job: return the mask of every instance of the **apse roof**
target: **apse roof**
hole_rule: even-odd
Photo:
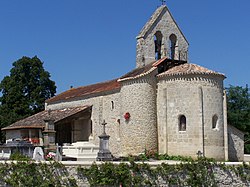
[[[196,74],[202,74],[219,75],[225,77],[225,75],[221,73],[207,69],[207,68],[194,64],[188,63],[184,63],[186,64],[180,64],[182,65],[175,66],[162,73],[157,76],[160,77],[166,76],[179,75]]]

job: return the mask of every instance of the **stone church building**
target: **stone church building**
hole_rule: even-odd
[[[110,135],[109,146],[110,150],[114,156],[136,155],[148,150],[156,151],[162,154],[189,156],[196,158],[199,151],[205,156],[221,160],[243,160],[243,134],[235,128],[227,126],[227,114],[226,97],[223,85],[225,75],[194,64],[189,63],[188,56],[189,43],[166,6],[162,5],[155,12],[137,36],[136,55],[136,68],[123,76],[113,80],[76,88],[72,88],[51,98],[46,101],[44,111],[17,122],[3,129],[6,133],[7,139],[20,138],[27,138],[36,145],[43,145],[45,140],[48,118],[53,119],[55,137],[49,137],[49,142],[56,143],[66,146],[84,147],[83,142],[99,147],[99,136],[102,132],[102,123],[104,119],[107,123],[106,132]]]

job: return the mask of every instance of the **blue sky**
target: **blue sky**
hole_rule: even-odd
[[[12,67],[12,63],[23,56],[32,57],[36,55],[44,62],[45,69],[50,72],[52,80],[56,82],[58,93],[69,89],[71,85],[76,87],[116,78],[135,68],[136,37],[140,30],[150,17],[156,8],[161,4],[159,0],[105,0],[45,0],[41,1],[27,0],[1,0],[0,5],[0,80],[7,75]],[[226,74],[225,87],[230,84],[244,86],[250,82],[250,0],[245,0],[167,0],[167,5],[190,44],[189,57],[190,62],[221,72]]]

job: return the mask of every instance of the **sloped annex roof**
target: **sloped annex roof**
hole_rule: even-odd
[[[225,75],[221,73],[207,69],[207,68],[194,64],[188,63],[184,63],[186,64],[180,64],[182,65],[175,66],[164,72],[158,75],[158,77],[170,76],[177,75],[197,74],[202,74],[219,75],[225,77]]]
[[[163,5],[156,9],[156,10],[153,14],[148,21],[141,30],[137,37],[136,37],[137,39],[141,38],[145,38],[153,27],[156,25],[158,18],[162,16],[164,13],[168,11],[171,17],[171,18],[174,22],[180,32],[183,36],[187,43],[189,43],[185,36],[182,32],[180,28],[169,10],[166,5]]]
[[[49,110],[51,111],[45,110],[43,111],[28,117],[24,119],[18,121],[12,124],[11,125],[1,129],[2,130],[10,130],[26,128],[41,128],[45,127],[45,122],[43,121],[50,118],[53,119],[55,123],[72,116],[84,111],[88,110],[91,106],[87,106],[89,105],[86,106],[70,108],[66,108],[58,110]]]

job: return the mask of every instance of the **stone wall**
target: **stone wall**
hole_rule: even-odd
[[[129,112],[131,116],[129,120],[125,120],[123,116],[121,116],[121,123],[122,127],[121,129],[122,143],[121,141],[122,149],[122,155],[126,155],[130,154],[134,155],[142,153],[146,150],[152,150],[157,151],[157,144],[156,105],[156,80],[154,76],[155,72],[152,73],[152,74],[136,79],[120,82],[122,83],[121,94],[121,114],[123,115],[128,112]]]
[[[160,78],[158,85],[157,101],[158,121],[159,153],[167,153],[171,155],[183,155],[195,157],[197,152],[200,151],[207,157],[215,158],[221,160],[225,159],[224,144],[224,133],[223,110],[223,81],[221,77],[201,75],[185,75],[181,76],[177,76]],[[182,114],[186,117],[186,131],[179,131],[179,119]],[[214,115],[218,116],[216,128],[212,128],[212,119]]]
[[[224,168],[219,167],[209,168],[210,170],[213,169],[213,171],[215,178],[216,184],[221,187],[228,187],[237,186],[246,187],[250,185],[250,183],[249,179],[245,180],[243,180],[241,175],[235,173],[234,169],[231,170],[227,168],[228,169],[224,169],[228,166],[233,168],[235,167],[239,167],[243,164],[241,163],[232,163],[226,162]],[[83,163],[71,164],[68,163],[64,166],[66,166],[67,170],[71,176],[75,178],[78,186],[82,186],[86,187],[90,186],[87,179],[82,176],[77,175],[77,169],[79,166],[82,167],[90,167],[90,163],[84,164]],[[171,164],[179,164],[179,162],[174,163],[173,161],[161,161],[159,162],[145,162],[147,165],[148,163],[151,168],[155,168],[162,163],[173,165]],[[161,177],[150,179],[152,178],[148,177],[148,180],[157,180],[157,186],[170,186],[172,185],[167,185],[167,181],[161,178]],[[171,176],[167,176],[166,177],[169,181],[172,177]],[[181,178],[185,178],[186,177],[182,174]],[[97,163],[98,165],[102,163]],[[116,163],[114,164],[118,164],[120,163]],[[247,175],[247,173],[244,174]]]
[[[95,145],[99,145],[99,137],[98,137],[102,132],[102,127],[101,125],[104,119],[107,122],[106,131],[107,134],[110,135],[110,151],[111,151],[113,155],[117,156],[120,152],[120,122],[119,124],[120,118],[120,93],[118,92],[110,92],[108,93],[102,93],[102,95],[92,95],[88,97],[74,100],[51,104],[46,106],[46,110],[50,109],[52,110],[57,109],[61,109],[69,107],[74,107],[88,105],[92,105],[92,113],[91,117],[92,123],[93,140],[92,141]]]
[[[148,186],[214,186],[225,187],[238,186],[245,187],[250,186],[249,168],[249,164],[235,163],[218,163],[200,162],[188,163],[176,161],[168,161],[143,162],[138,162],[131,164],[127,162],[114,162],[110,163],[96,162],[90,173],[86,173],[78,168],[90,168],[94,162],[78,162],[64,161],[60,163],[48,162],[34,162],[0,161],[0,170],[1,168],[0,183],[0,187],[21,186],[70,186],[89,187],[90,184],[86,177],[87,174],[92,180],[93,186],[120,186],[119,181],[123,181],[127,183],[126,186]]]

